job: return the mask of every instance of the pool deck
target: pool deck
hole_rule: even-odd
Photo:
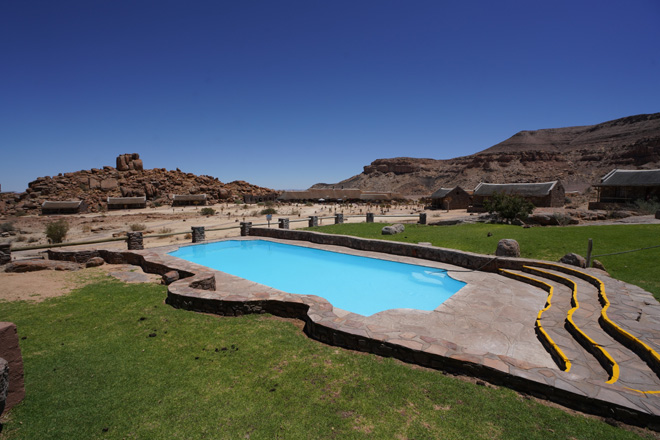
[[[168,303],[175,307],[224,315],[238,315],[250,313],[268,313],[305,320],[305,333],[311,337],[330,344],[391,357],[452,373],[474,376],[586,412],[653,429],[660,430],[660,379],[652,362],[646,362],[603,330],[599,322],[602,305],[597,290],[583,279],[571,276],[575,288],[571,290],[566,282],[557,282],[559,271],[549,268],[546,283],[555,289],[551,307],[546,309],[540,321],[547,333],[570,360],[570,371],[565,371],[542,342],[536,325],[540,310],[547,306],[548,291],[497,273],[476,271],[432,261],[336,246],[278,239],[273,241],[448,270],[450,276],[468,284],[432,312],[395,308],[366,317],[336,308],[324,299],[313,295],[297,295],[284,292],[167,255],[181,245],[139,251],[109,252],[104,257],[108,262],[138,264],[147,272],[178,271],[182,278],[168,286]],[[660,305],[647,291],[611,278],[604,272],[592,269],[580,270],[603,281],[611,305],[607,314],[654,353],[660,352]],[[564,322],[566,311],[572,308],[571,294],[579,291],[579,308],[573,310],[573,319],[587,337],[611,356],[610,368],[572,337]],[[232,239],[255,239],[250,236]]]

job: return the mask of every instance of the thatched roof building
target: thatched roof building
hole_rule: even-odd
[[[146,208],[146,196],[139,197],[107,197],[107,205],[108,209],[141,209]]]
[[[73,200],[69,201],[43,201],[41,208],[42,215],[57,214],[73,214],[78,213],[84,210],[84,203],[80,200]]]
[[[517,183],[503,184],[481,183],[475,188],[472,198],[472,211],[482,211],[484,202],[496,194],[514,195],[522,197],[530,202],[536,207],[563,207],[565,200],[565,190],[561,182],[557,181],[538,183]]]
[[[432,207],[436,209],[444,209],[448,210],[453,209],[467,209],[471,201],[471,195],[459,186],[452,188],[441,188],[437,190],[431,195],[432,203]]]
[[[206,205],[207,201],[207,194],[199,194],[177,195],[176,194],[172,196],[172,206],[190,206],[192,205],[197,206],[202,205]]]
[[[601,182],[595,186],[598,192],[598,200],[597,204],[629,204],[639,200],[650,200],[656,198],[660,198],[660,169],[646,170],[623,170],[615,169],[610,172],[601,178]],[[596,205],[593,209],[599,208]]]

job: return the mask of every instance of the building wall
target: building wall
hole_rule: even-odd
[[[453,210],[454,209],[467,209],[471,202],[471,196],[465,191],[459,188],[453,190],[445,196],[441,198],[432,198],[432,206],[437,209]]]
[[[647,200],[655,198],[660,198],[660,187],[651,187],[637,186],[631,187],[613,186],[600,187],[599,198],[599,203],[619,203],[621,204],[632,203],[636,200]]]
[[[522,196],[531,203],[536,207],[563,207],[565,203],[565,188],[558,182],[548,195],[538,197],[530,196]],[[491,197],[489,196],[472,195],[472,206],[471,210],[474,212],[483,212],[483,203]]]

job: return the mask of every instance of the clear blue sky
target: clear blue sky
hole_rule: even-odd
[[[476,153],[524,130],[592,124],[635,114],[660,112],[660,4],[659,0],[481,1],[300,0],[169,1],[165,0],[1,0],[0,7],[0,182],[3,191],[24,191],[28,182],[40,176],[113,165],[118,154],[138,152],[147,168],[165,168],[215,176],[222,181],[242,180],[277,189],[306,188],[317,182],[335,182],[354,175],[376,158],[404,156],[444,159]]]

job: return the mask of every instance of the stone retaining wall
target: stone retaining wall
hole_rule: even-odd
[[[501,269],[522,270],[523,265],[528,264],[531,260],[521,258],[501,257],[496,257],[451,249],[382,240],[365,239],[349,236],[326,234],[308,231],[259,228],[251,228],[249,232],[250,236],[280,239],[306,241],[318,244],[342,246],[357,250],[379,252],[402,256],[419,258],[453,265],[470,269],[496,273]]]
[[[278,316],[301,319],[305,323],[304,332],[311,337],[328,344],[394,358],[407,362],[463,375],[473,376],[582,411],[653,429],[660,430],[660,418],[651,410],[643,410],[617,395],[622,391],[608,384],[587,384],[591,392],[581,391],[579,384],[569,384],[559,371],[544,369],[541,374],[533,374],[525,362],[505,356],[496,356],[488,353],[482,356],[457,352],[454,344],[448,341],[436,340],[428,343],[429,347],[424,348],[416,342],[399,338],[393,339],[369,334],[349,321],[339,323],[331,305],[324,299],[310,295],[288,295],[284,298],[272,297],[265,293],[246,295],[239,292],[216,290],[216,275],[202,267],[166,255],[164,251],[117,251],[99,250],[85,252],[82,256],[76,251],[48,251],[49,258],[71,261],[83,262],[98,255],[109,263],[138,265],[146,272],[162,274],[175,270],[181,275],[181,279],[169,285],[166,302],[173,307],[200,312],[231,316],[259,313],[268,313]],[[313,243],[343,246],[359,250],[381,252],[397,255],[422,258],[477,270],[495,272],[501,268],[520,269],[531,260],[518,258],[494,257],[447,249],[410,244],[284,229],[250,228],[249,235],[292,240],[305,240]]]

